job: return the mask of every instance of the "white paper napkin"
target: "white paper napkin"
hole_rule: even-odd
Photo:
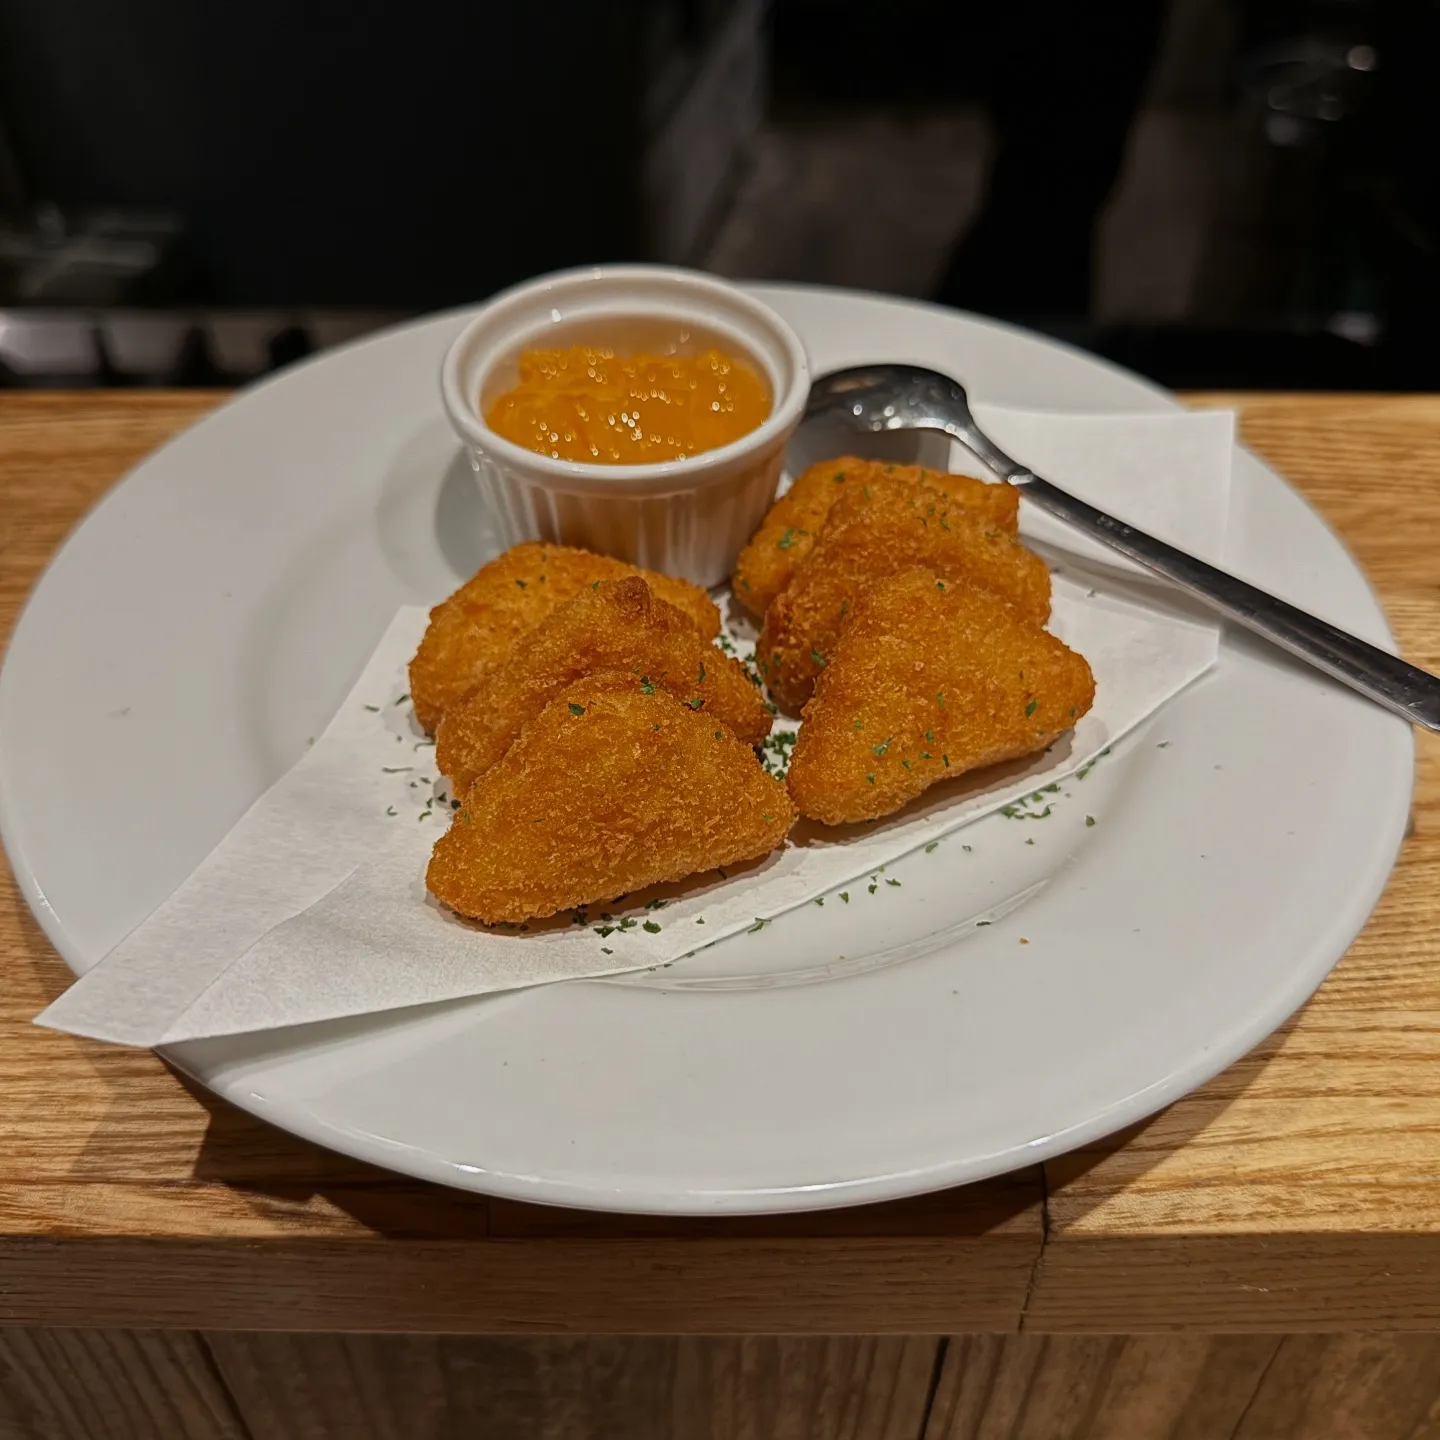
[[[340,712],[306,756],[265,794],[168,900],[37,1019],[42,1025],[125,1044],[147,1046],[318,1021],[526,986],[664,965],[825,893],[1078,770],[1215,662],[1219,629],[1149,582],[1135,582],[1027,507],[1022,527],[1057,564],[1052,629],[1089,660],[1097,680],[1096,705],[1070,736],[1029,765],[940,787],[896,818],[837,831],[802,823],[784,850],[727,877],[716,872],[630,898],[611,915],[597,905],[583,922],[568,915],[521,930],[486,930],[456,920],[426,895],[423,878],[429,850],[450,816],[448,794],[403,696],[406,668],[425,626],[423,609],[397,614]],[[1112,416],[1039,414],[977,406],[982,423],[1018,458],[1093,502],[1208,559],[1222,562],[1234,427],[1230,413]]]

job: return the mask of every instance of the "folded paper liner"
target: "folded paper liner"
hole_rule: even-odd
[[[1056,571],[1051,629],[1088,659],[1097,680],[1096,704],[1071,733],[1026,767],[976,773],[935,789],[893,818],[835,831],[802,823],[784,849],[727,877],[715,871],[608,905],[595,905],[582,923],[567,915],[520,930],[484,929],[457,919],[427,895],[423,880],[430,849],[451,816],[448,792],[404,698],[407,666],[426,625],[426,610],[405,608],[392,621],[339,713],[305,756],[261,797],[184,883],[109,954],[37,1018],[43,1025],[122,1044],[146,1046],[302,1024],[522,987],[672,964],[696,950],[814,899],[1080,769],[1210,667],[1217,660],[1219,627],[1129,566],[1025,505],[1021,529],[1046,552]],[[1121,517],[1212,561],[1223,561],[1234,422],[1229,412],[1130,416],[1033,413],[977,405],[977,415],[1000,444],[1032,468]],[[732,644],[745,651],[744,629],[731,629]]]

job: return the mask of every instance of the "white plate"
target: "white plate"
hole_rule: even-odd
[[[823,907],[810,907],[642,983],[577,983],[368,1020],[178,1047],[171,1058],[235,1104],[317,1142],[417,1176],[518,1198],[641,1212],[756,1212],[875,1201],[980,1178],[1041,1159],[1135,1121],[1213,1075],[1256,1043],[1311,993],[1362,925],[1392,866],[1408,812],[1414,750],[1407,726],[1242,636],[1227,637],[1219,667],[1094,770],[1043,825],[995,817]],[[290,370],[242,396],[152,456],[106,497],[59,553],[20,620],[0,682],[0,827],[21,886],[63,957],[83,972],[176,886],[330,717],[398,604],[436,599],[483,561],[491,544],[466,463],[440,412],[439,358],[467,316],[455,313],[397,329]],[[766,286],[759,291],[801,331],[816,370],[880,358],[951,370],[983,400],[1053,408],[1157,410],[1175,403],[1142,381],[1042,338],[940,309],[834,291]],[[1251,455],[1235,456],[1230,561],[1239,572],[1379,642],[1389,633],[1362,575],[1313,512]],[[991,927],[974,927],[977,909],[1007,910]]]

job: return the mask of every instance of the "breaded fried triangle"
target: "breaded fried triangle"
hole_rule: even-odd
[[[520,639],[561,604],[595,582],[640,575],[652,586],[653,592],[689,616],[703,640],[713,639],[721,626],[718,610],[705,592],[690,582],[656,574],[608,557],[557,545],[530,543],[513,546],[485,566],[463,586],[431,611],[430,623],[410,668],[410,693],[418,721],[431,734],[446,709],[469,693],[486,672],[506,661]]]
[[[528,720],[539,713],[557,692],[585,675],[613,669],[631,673],[644,688],[664,688],[702,715],[719,721],[745,743],[756,745],[769,733],[771,718],[758,689],[739,663],[700,637],[688,615],[654,596],[645,580],[632,576],[616,581],[594,582],[555,610],[519,641],[509,659],[483,677],[471,695],[448,709],[437,730],[436,763],[460,791],[467,788],[504,754]]]
[[[517,922],[621,896],[654,884],[764,855],[782,842],[795,816],[783,783],[764,772],[752,749],[712,717],[691,709],[660,689],[648,693],[633,675],[614,671],[589,677],[568,687],[527,724],[503,758],[465,796],[446,833],[434,847],[426,878],[431,893],[458,913],[488,923]]]
[[[733,581],[734,594],[752,612],[761,617],[775,598],[784,590],[813,547],[836,501],[853,490],[924,486],[944,493],[951,502],[974,510],[993,527],[1012,535],[1017,534],[1019,492],[1009,485],[990,484],[970,476],[934,470],[915,465],[897,465],[848,455],[814,464],[798,476],[788,491],[775,503],[737,561]]]
[[[873,819],[893,812],[937,782],[970,770],[1042,750],[1092,707],[1096,685],[1087,662],[1014,606],[975,585],[943,580],[932,571],[914,569],[876,584],[844,629],[806,707],[788,774],[788,788],[801,814],[831,825]]]
[[[877,582],[914,566],[926,566],[946,579],[967,580],[1004,598],[1042,625],[1049,615],[1050,576],[1043,561],[972,508],[954,504],[927,487],[864,486],[849,492],[833,506],[817,543],[785,591],[769,606],[755,656],[773,698],[791,713],[800,713],[829,657],[846,618]]]

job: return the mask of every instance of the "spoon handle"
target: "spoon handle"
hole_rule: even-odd
[[[1412,723],[1440,732],[1440,679],[1379,648],[1103,512],[1029,471],[998,449],[968,415],[943,427],[1041,508],[1183,588],[1234,621],[1262,635]]]

